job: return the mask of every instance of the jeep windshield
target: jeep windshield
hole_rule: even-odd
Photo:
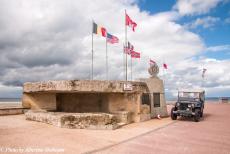
[[[179,92],[178,95],[178,99],[182,101],[198,101],[199,99],[199,92]]]

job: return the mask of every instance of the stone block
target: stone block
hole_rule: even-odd
[[[25,113],[26,119],[27,120],[31,120],[45,123],[53,125],[58,127],[67,128],[89,129],[115,129],[118,127],[116,118],[114,115],[105,113],[75,113],[55,112],[51,112],[39,110],[31,110]]]

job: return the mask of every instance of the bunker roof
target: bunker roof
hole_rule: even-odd
[[[24,93],[43,92],[57,93],[72,92],[74,93],[79,92],[104,93],[119,92],[117,93],[132,92],[144,92],[149,91],[145,82],[129,81],[115,81],[91,80],[61,80],[59,81],[52,81],[32,82],[28,82],[24,83],[23,87],[23,91]]]

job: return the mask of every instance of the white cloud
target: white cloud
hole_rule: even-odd
[[[124,9],[126,8],[129,15],[138,24],[135,33],[128,28],[128,39],[134,45],[136,50],[141,52],[141,60],[133,60],[133,78],[139,78],[148,77],[147,71],[149,57],[155,60],[160,64],[164,60],[168,63],[169,67],[168,73],[170,76],[167,85],[169,92],[175,91],[176,87],[180,86],[189,85],[199,86],[200,76],[200,72],[202,62],[189,59],[205,50],[205,46],[199,35],[191,32],[175,21],[180,17],[178,13],[174,11],[160,13],[151,15],[146,12],[142,12],[133,1],[114,0],[102,1],[98,0],[58,1],[54,0],[46,1],[26,1],[28,0],[10,1],[0,1],[0,76],[1,74],[0,83],[5,86],[0,86],[0,91],[4,91],[9,85],[18,86],[25,82],[30,81],[69,79],[90,79],[91,57],[91,41],[92,19],[102,26],[106,27],[110,33],[120,38],[120,44],[108,45],[109,63],[109,79],[124,79],[123,68],[123,56],[122,51],[124,39]],[[94,34],[94,64],[95,79],[105,79],[105,39]],[[229,64],[229,62],[225,62],[219,61],[218,66]],[[217,84],[227,83],[225,77]],[[162,78],[162,69],[160,75]]]
[[[0,98],[17,98],[22,95],[22,87],[8,86],[2,85],[0,82]]]
[[[194,21],[191,23],[186,24],[185,26],[192,29],[196,28],[200,26],[204,28],[210,28],[214,27],[217,22],[221,20],[219,19],[221,18],[208,16],[203,18],[198,18]]]
[[[174,9],[178,10],[178,12],[182,15],[198,15],[208,13],[212,8],[216,7],[216,5],[220,2],[224,0],[178,0],[175,6],[174,5]]]
[[[206,51],[216,52],[219,51],[226,51],[230,52],[230,45],[220,45],[218,46],[213,46],[206,48]]]
[[[191,59],[186,59],[181,61],[177,63],[171,64],[171,67],[176,69],[174,70],[168,70],[168,71],[165,78],[166,78],[166,85],[167,89],[171,89],[171,90],[175,96],[176,92],[175,88],[176,89],[182,89],[203,88],[205,89],[208,96],[230,96],[230,94],[228,90],[230,86],[230,73],[229,68],[230,64],[230,60],[220,60],[204,58],[204,59],[195,60]],[[208,69],[207,70],[205,74],[205,79],[203,80],[201,74],[202,76],[202,69],[204,68]]]

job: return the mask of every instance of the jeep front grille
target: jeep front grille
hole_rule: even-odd
[[[186,110],[188,108],[188,104],[186,103],[180,103],[179,110]]]

